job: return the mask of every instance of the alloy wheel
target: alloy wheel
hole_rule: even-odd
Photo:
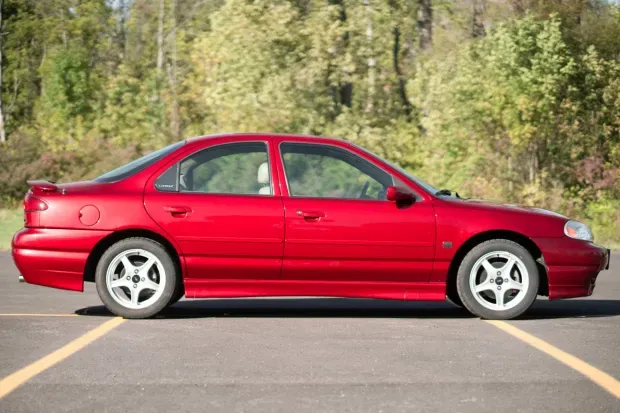
[[[166,282],[166,274],[162,263],[155,255],[143,249],[131,249],[119,253],[110,263],[106,272],[106,283],[107,289],[111,296],[118,304],[130,309],[138,309],[145,308],[156,302],[163,293]]]
[[[486,308],[496,311],[505,311],[513,308],[523,301],[528,291],[530,279],[528,271],[520,258],[508,251],[494,251],[481,256],[474,264],[469,275],[469,286],[476,301]]]

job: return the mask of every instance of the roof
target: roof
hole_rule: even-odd
[[[228,137],[232,137],[242,139],[249,136],[256,137],[268,137],[272,136],[281,137],[297,138],[306,139],[317,139],[324,140],[341,141],[339,142],[346,141],[343,139],[324,136],[319,136],[299,134],[275,133],[253,132],[232,132],[230,133],[222,133],[199,136],[192,137],[186,139],[188,143],[192,143],[209,139]]]

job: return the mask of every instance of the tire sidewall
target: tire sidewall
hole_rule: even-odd
[[[144,238],[129,238],[118,242],[114,244],[106,250],[100,259],[96,268],[95,279],[97,291],[103,303],[112,313],[125,318],[145,318],[152,317],[166,307],[173,297],[179,283],[177,268],[169,254],[162,245],[152,240]],[[166,281],[163,292],[158,300],[147,307],[138,309],[131,309],[124,306],[117,302],[111,295],[107,287],[106,274],[108,267],[112,261],[118,254],[131,249],[143,249],[155,255],[160,261],[166,274]]]
[[[457,276],[457,286],[458,294],[464,306],[472,313],[484,319],[511,319],[519,316],[529,309],[536,299],[538,293],[540,277],[538,268],[534,259],[528,251],[520,245],[512,241],[499,239],[484,242],[473,248],[465,257],[461,263]],[[510,309],[502,311],[497,311],[486,308],[475,299],[474,294],[470,288],[470,274],[474,264],[481,257],[486,254],[495,251],[504,251],[512,254],[519,258],[523,263],[529,275],[529,286],[524,298],[519,304]]]

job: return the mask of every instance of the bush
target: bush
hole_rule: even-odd
[[[26,134],[13,134],[8,142],[0,146],[0,201],[0,206],[12,207],[23,198],[28,189],[27,180],[48,180],[54,182],[69,182],[91,179],[103,173],[126,163],[141,154],[141,147],[130,147],[122,148],[113,146],[105,142],[92,141],[84,142],[79,151],[53,151],[46,148],[38,139]]]

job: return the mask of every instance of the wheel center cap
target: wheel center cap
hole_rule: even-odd
[[[140,277],[138,275],[134,275],[132,278],[132,280],[134,283],[138,283],[140,281]]]
[[[495,283],[498,285],[502,285],[504,281],[503,281],[502,277],[498,277],[495,279]]]

